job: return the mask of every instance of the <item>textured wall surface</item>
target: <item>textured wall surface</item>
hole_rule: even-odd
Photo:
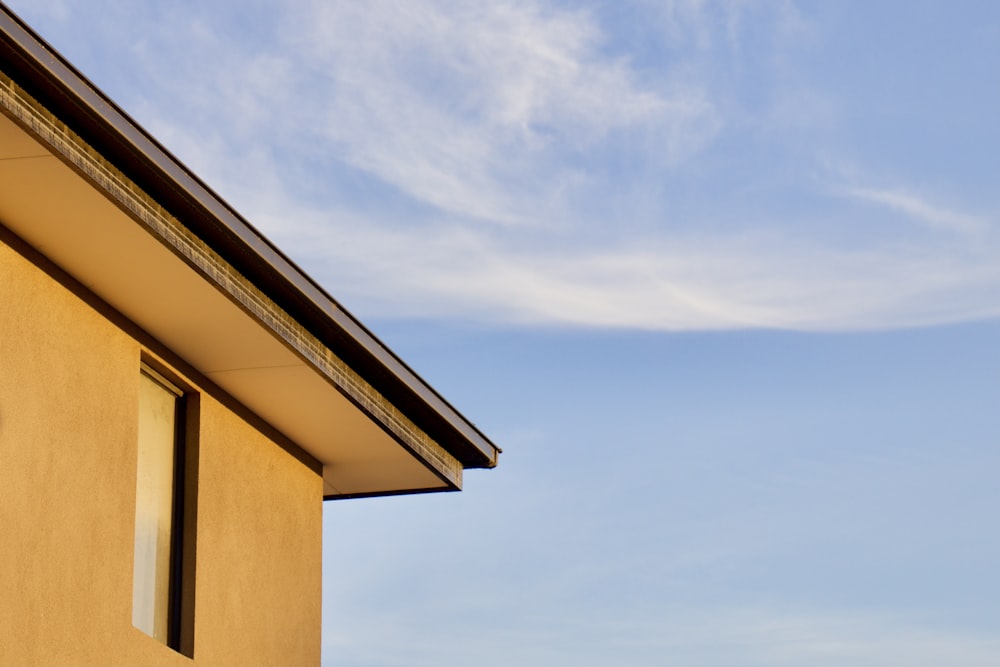
[[[214,665],[315,664],[320,663],[322,478],[220,402],[216,396],[200,393],[194,662],[132,627],[131,617],[138,377],[143,344],[0,240],[0,664]],[[199,391],[197,378],[178,376]]]

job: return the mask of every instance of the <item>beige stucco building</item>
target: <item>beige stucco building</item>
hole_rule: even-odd
[[[282,254],[0,4],[0,664],[316,665],[320,662],[321,535],[323,499],[460,489],[463,469],[495,466],[499,450]]]

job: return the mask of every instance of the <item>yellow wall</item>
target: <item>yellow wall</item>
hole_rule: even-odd
[[[316,473],[217,400],[216,396],[201,393],[194,645],[194,662],[131,626],[138,376],[143,344],[0,240],[0,664],[213,665],[318,664],[320,656],[322,480]],[[197,377],[178,375],[198,390]]]

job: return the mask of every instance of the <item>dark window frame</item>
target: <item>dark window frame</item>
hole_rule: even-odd
[[[196,539],[198,457],[200,410],[200,394],[161,363],[143,354],[139,366],[140,375],[144,375],[174,396],[173,470],[172,481],[171,525],[168,571],[167,626],[166,646],[190,658],[194,657],[194,586]]]

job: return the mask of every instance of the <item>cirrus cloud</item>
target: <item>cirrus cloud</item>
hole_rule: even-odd
[[[863,165],[868,152],[849,148],[851,112],[860,102],[796,75],[795,54],[822,42],[823,28],[791,3],[669,3],[627,6],[615,16],[604,6],[571,8],[535,0],[483,3],[438,0],[356,3],[303,0],[286,4],[253,3],[243,19],[252,30],[228,33],[232,10],[224,2],[124,12],[135,28],[115,97],[338,297],[366,315],[474,319],[519,325],[597,326],[671,330],[767,327],[826,330],[910,327],[1000,316],[996,201],[970,190],[960,211],[915,188],[874,188],[857,176],[847,189],[828,158]],[[640,48],[603,29],[611,19],[625,22]],[[910,166],[900,163],[894,183],[907,183]],[[938,191],[961,190],[961,183],[951,178]],[[50,10],[71,24],[65,5]]]

